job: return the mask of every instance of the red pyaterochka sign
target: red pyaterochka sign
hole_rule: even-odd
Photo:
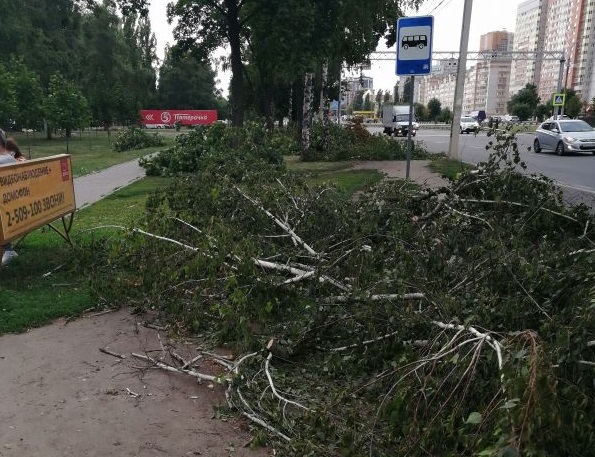
[[[163,124],[172,125],[179,121],[183,125],[189,125],[210,124],[217,121],[217,110],[140,110],[141,119],[143,124]]]

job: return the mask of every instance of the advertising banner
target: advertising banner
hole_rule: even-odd
[[[162,125],[173,126],[179,121],[183,126],[192,125],[206,125],[214,123],[217,119],[217,110],[141,110],[140,113],[142,121],[141,122],[145,125]]]
[[[35,159],[8,165],[0,166],[0,244],[24,235],[65,215],[74,212],[76,207],[70,155],[63,154],[45,158]]]

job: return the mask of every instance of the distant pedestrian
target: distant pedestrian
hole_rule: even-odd
[[[17,162],[18,160],[14,158],[13,153],[9,148],[8,140],[4,131],[0,129],[0,166],[4,165],[8,165]],[[2,246],[3,250],[2,260],[1,264],[4,265],[14,259],[18,255],[10,243],[8,243]],[[17,145],[16,144],[13,140],[13,145]]]

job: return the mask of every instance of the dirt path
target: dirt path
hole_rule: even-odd
[[[132,316],[127,309],[99,316],[82,318],[69,322],[60,320],[50,325],[17,335],[3,335],[0,339],[0,456],[57,456],[97,457],[116,456],[261,456],[272,455],[268,450],[244,447],[250,440],[248,426],[241,420],[230,418],[226,421],[214,418],[214,407],[224,403],[223,388],[203,383],[199,385],[189,377],[159,370],[138,370],[144,363],[131,357],[131,352],[159,354],[161,346],[157,331],[140,326],[141,316]],[[98,351],[103,347],[128,357],[124,360]],[[181,355],[196,353],[195,347],[178,346]],[[205,372],[216,370],[212,365],[198,368]]]

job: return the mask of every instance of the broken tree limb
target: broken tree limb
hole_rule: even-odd
[[[301,408],[307,411],[311,411],[312,410],[299,403],[288,399],[280,395],[277,391],[274,385],[272,377],[269,370],[270,362],[273,356],[273,355],[270,351],[265,361],[265,371],[268,381],[269,381],[269,385],[274,396],[287,404],[293,405],[297,407]]]
[[[364,341],[341,347],[328,349],[328,351],[333,352],[342,352],[351,349],[359,347],[368,345],[373,343],[378,342],[396,335],[400,332],[394,332],[392,333],[386,334],[376,338],[369,340]]]
[[[252,421],[260,425],[266,429],[287,441],[292,441],[289,437],[278,430],[269,424],[264,421],[263,419],[256,415],[251,407],[248,403],[243,397],[239,388],[237,388],[236,392],[240,400],[244,405],[250,412],[242,410],[241,413],[246,417]]]
[[[312,248],[304,241],[288,226],[262,206],[259,202],[254,199],[246,194],[240,189],[236,186],[233,187],[245,198],[252,203],[259,209],[262,211],[287,233],[289,234],[296,244],[306,250],[310,254],[318,258],[322,256]]]
[[[193,369],[179,369],[165,363],[144,355],[135,353],[132,353],[132,356],[140,359],[145,360],[150,362],[156,366],[167,371],[178,373],[182,373],[190,375],[196,377],[200,381],[202,380],[214,382],[220,382],[220,378],[216,376],[200,373]]]
[[[120,359],[126,359],[126,356],[112,351],[104,347],[105,348],[99,348],[99,351],[108,355],[119,358]]]
[[[360,296],[339,296],[331,297],[330,301],[341,303],[358,302],[370,300],[371,301],[394,300],[421,300],[425,298],[425,294],[421,293],[408,293],[406,294],[376,294]]]

